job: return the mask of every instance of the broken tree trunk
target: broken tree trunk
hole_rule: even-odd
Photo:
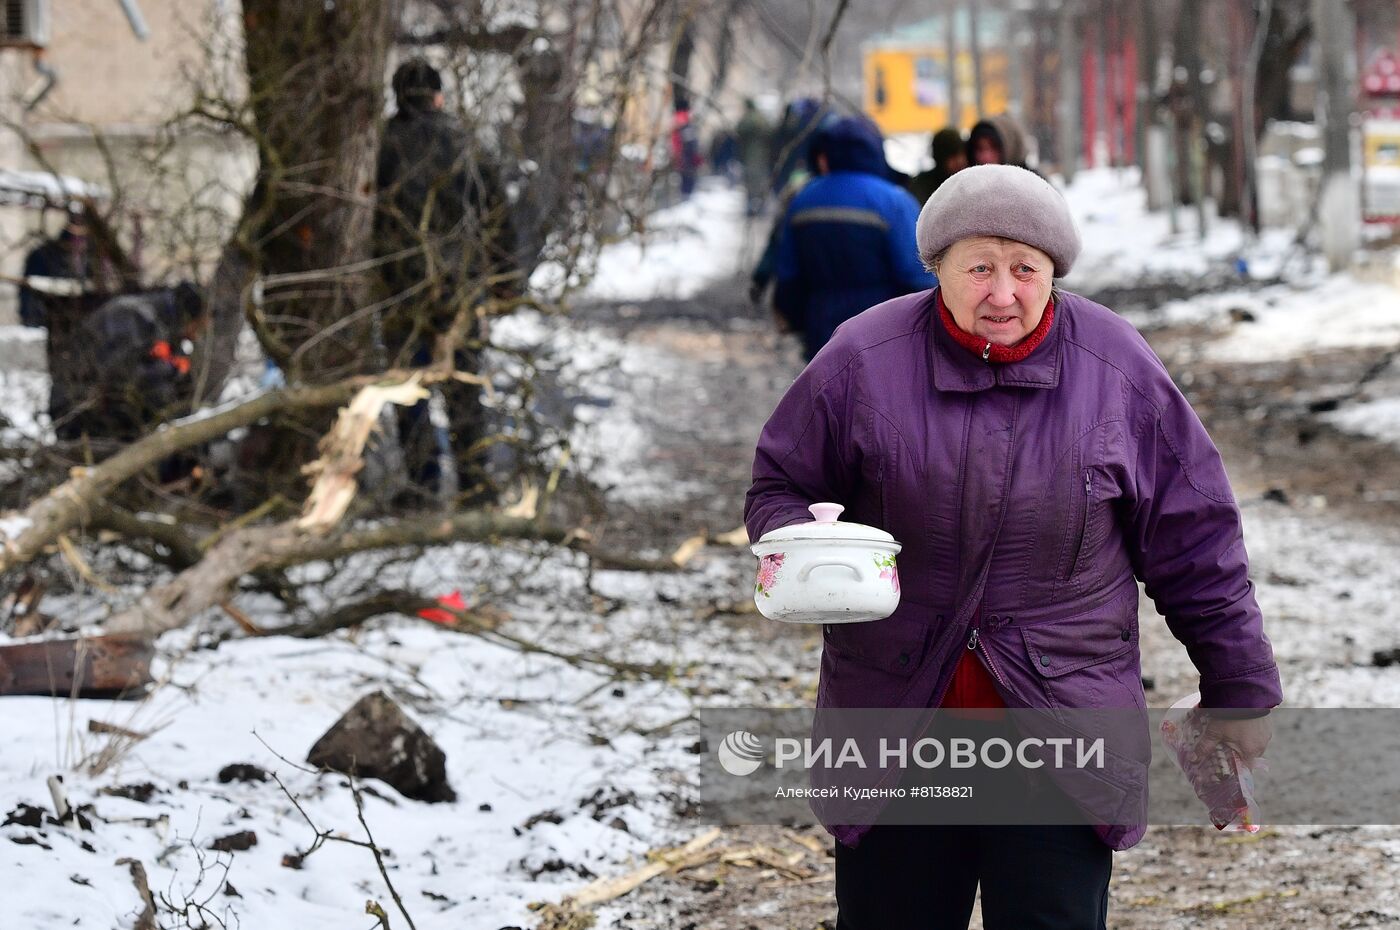
[[[137,440],[96,466],[73,469],[71,478],[11,518],[11,535],[0,534],[0,573],[30,561],[65,532],[84,523],[117,486],[175,452],[224,436],[230,431],[278,412],[339,406],[368,385],[401,383],[416,377],[423,386],[451,376],[443,372],[388,371],[381,375],[355,377],[331,384],[273,390],[176,420]]]
[[[0,646],[0,695],[31,695],[93,697],[117,697],[140,690],[151,681],[150,662],[154,654],[153,642],[142,635],[107,635],[24,642]]]
[[[408,545],[431,545],[465,540],[526,539],[560,542],[568,535],[564,530],[541,526],[538,522],[479,511],[443,515],[432,515],[353,528],[318,536],[299,527],[300,518],[273,525],[248,527],[229,533],[196,565],[143,595],[133,606],[109,619],[103,626],[111,632],[143,632],[152,636],[184,625],[197,614],[226,600],[234,582],[252,572],[339,558],[359,552]]]

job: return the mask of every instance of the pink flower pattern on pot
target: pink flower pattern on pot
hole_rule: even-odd
[[[756,583],[756,593],[768,597],[778,578],[779,571],[785,559],[785,553],[775,553],[761,557]]]
[[[899,593],[900,587],[894,554],[876,556],[874,560],[876,567],[881,569],[879,577],[890,581],[893,591]]]

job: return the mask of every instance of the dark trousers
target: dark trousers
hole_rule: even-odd
[[[480,467],[481,452],[472,448],[485,434],[485,411],[481,402],[480,386],[455,380],[442,381],[440,388],[444,398],[448,421],[446,441],[457,472],[457,491],[466,492],[483,479]],[[397,408],[399,437],[410,482],[429,497],[441,490],[442,478],[440,459],[443,444],[431,422],[428,401],[424,400],[412,406]],[[458,351],[453,362],[459,371],[474,374],[478,373],[480,360],[474,352]],[[422,368],[431,362],[431,343],[425,339],[411,355],[409,365]]]
[[[855,849],[836,843],[837,930],[967,930],[977,889],[981,886],[985,930],[1105,930],[1112,854],[1088,825],[1005,826],[880,824],[873,827]]]

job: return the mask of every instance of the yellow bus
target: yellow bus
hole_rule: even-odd
[[[950,124],[946,17],[941,16],[900,28],[868,40],[862,47],[864,83],[864,109],[886,135],[919,132],[933,132]],[[1007,111],[1008,89],[1004,15],[992,9],[979,12],[979,27],[983,96],[982,115],[992,115]],[[957,12],[955,64],[960,114],[956,124],[965,131],[978,120],[972,56],[968,39],[971,32],[970,16],[965,8]]]

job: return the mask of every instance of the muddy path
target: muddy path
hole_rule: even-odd
[[[645,399],[650,440],[645,466],[676,481],[671,495],[611,506],[606,531],[662,554],[699,529],[722,532],[739,526],[757,432],[802,363],[796,345],[775,335],[768,318],[750,306],[738,282],[714,287],[696,299],[581,307],[580,320],[661,355],[665,363],[628,383]],[[1325,422],[1324,413],[1350,402],[1357,383],[1371,371],[1371,390],[1391,375],[1375,375],[1383,350],[1333,353],[1257,366],[1201,362],[1197,348],[1206,333],[1149,326],[1147,336],[1200,412],[1224,456],[1247,520],[1269,536],[1280,526],[1303,538],[1318,519],[1338,536],[1392,533],[1400,515],[1400,460],[1391,446],[1344,433]],[[1152,828],[1142,844],[1116,857],[1109,925],[1126,928],[1355,928],[1400,925],[1400,827],[1272,827],[1255,836],[1225,837],[1206,827]],[[830,838],[819,828],[727,827],[723,842],[738,845],[762,843],[800,856],[801,880],[757,867],[724,867],[687,878],[657,878],[600,913],[599,926],[720,930],[835,927]],[[753,614],[698,613],[696,623],[762,627],[764,647],[789,657],[798,674],[755,685],[776,703],[809,704],[815,692],[819,638],[799,627],[767,623]],[[1363,657],[1341,654],[1341,640],[1314,641],[1315,634],[1284,627],[1276,642],[1286,680],[1316,681],[1328,674],[1372,675]],[[1184,652],[1161,624],[1143,623],[1144,672],[1152,678],[1149,702],[1161,707],[1196,685]],[[1262,552],[1261,598],[1332,597],[1323,582],[1300,578],[1296,563],[1308,553],[1279,544]],[[747,600],[751,559],[740,549],[710,556],[731,561],[736,606]],[[1141,305],[1183,295],[1146,288],[1102,297]],[[1375,616],[1385,611],[1359,603],[1343,607]],[[724,677],[725,656],[715,656],[716,675]],[[1378,637],[1395,624],[1380,615]],[[1299,629],[1317,620],[1301,610]],[[1306,699],[1313,693],[1302,688],[1289,691]],[[1385,538],[1398,554],[1400,539]]]

